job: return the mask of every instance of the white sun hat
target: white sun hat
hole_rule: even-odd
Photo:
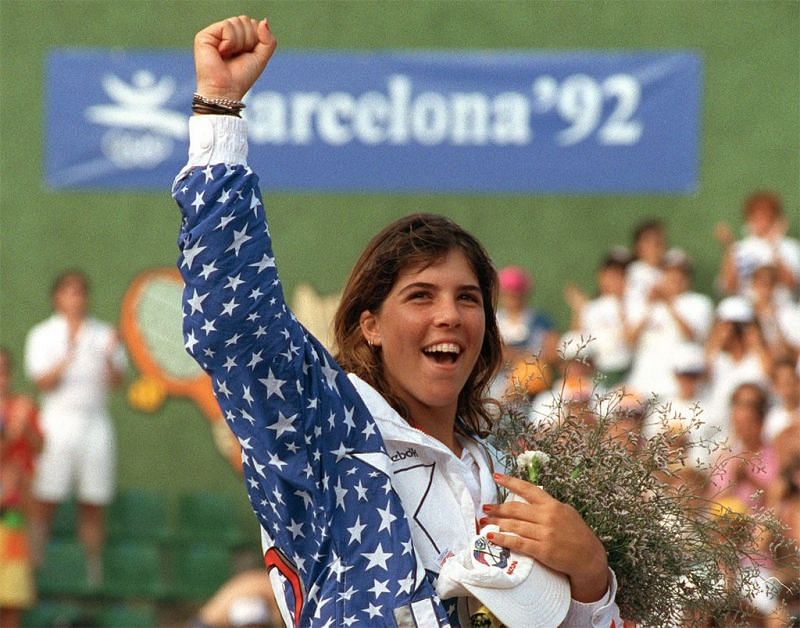
[[[436,588],[441,599],[457,596],[472,595],[485,605],[500,622],[509,628],[553,628],[559,625],[566,616],[570,606],[571,597],[569,581],[565,575],[549,569],[531,558],[505,549],[489,541],[486,534],[499,531],[498,526],[488,525],[475,537],[467,548],[447,557],[441,568]]]

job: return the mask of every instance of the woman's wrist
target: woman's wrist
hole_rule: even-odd
[[[578,573],[570,576],[571,596],[574,600],[584,603],[591,603],[596,602],[604,597],[608,589],[608,565],[605,551],[603,551],[601,556],[594,560],[592,566],[588,569],[583,569]]]

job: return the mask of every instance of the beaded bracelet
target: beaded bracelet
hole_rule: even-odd
[[[243,102],[236,100],[224,98],[207,98],[195,92],[192,99],[192,109],[193,113],[203,114],[230,115],[240,117],[240,113],[246,106]]]

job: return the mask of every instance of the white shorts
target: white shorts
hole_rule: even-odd
[[[78,502],[97,505],[107,505],[113,498],[115,490],[116,450],[113,426],[109,417],[100,413],[42,417],[44,445],[36,466],[33,488],[34,496],[42,502],[65,502],[74,492]]]

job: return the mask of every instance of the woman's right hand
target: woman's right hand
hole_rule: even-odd
[[[260,21],[244,16],[230,18],[213,24],[198,32],[194,41],[194,54],[197,84],[196,92],[207,98],[223,98],[240,100],[260,76],[278,44],[270,31],[266,18]]]

